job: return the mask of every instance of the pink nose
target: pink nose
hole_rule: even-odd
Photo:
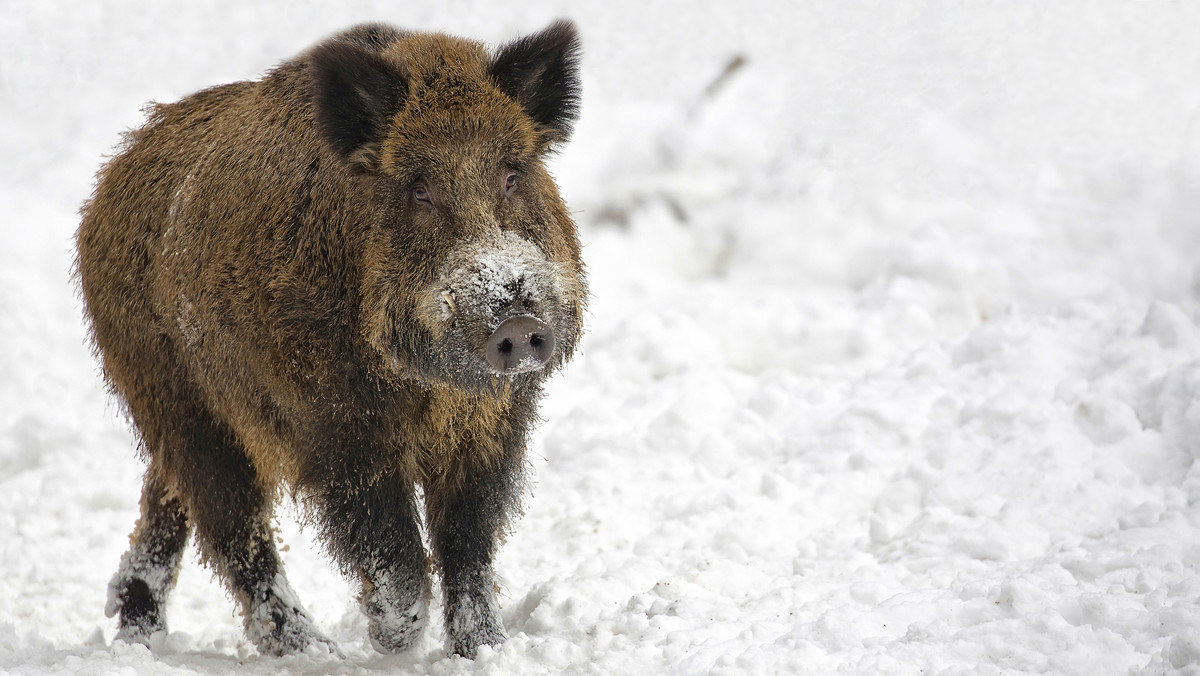
[[[554,353],[555,341],[552,329],[544,322],[529,315],[517,315],[504,320],[487,340],[486,357],[489,364],[500,373],[515,374],[541,369]]]

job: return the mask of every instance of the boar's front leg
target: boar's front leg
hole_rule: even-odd
[[[337,453],[324,453],[323,457],[341,459],[339,463],[326,465],[308,482],[316,487],[317,508],[325,541],[330,552],[346,572],[358,574],[362,587],[360,605],[369,620],[369,635],[376,650],[385,653],[396,653],[410,648],[420,636],[426,622],[430,592],[425,551],[421,541],[413,487],[393,468],[378,468],[380,454],[343,448]]]
[[[473,659],[480,645],[497,645],[507,638],[500,616],[493,569],[493,558],[510,516],[517,511],[523,474],[524,432],[506,440],[502,456],[491,463],[471,463],[459,472],[449,471],[429,481],[425,487],[425,501],[431,543],[440,572],[445,606],[445,638],[447,651]],[[477,458],[483,455],[481,448],[462,451],[464,458]]]

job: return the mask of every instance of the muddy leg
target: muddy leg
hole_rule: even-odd
[[[357,573],[362,585],[360,604],[369,621],[369,635],[375,649],[384,653],[396,653],[410,648],[420,636],[427,621],[430,590],[425,551],[421,541],[413,488],[399,477],[391,474],[380,476],[369,467],[359,468],[351,460],[336,468],[329,466],[319,481],[317,513],[321,514],[323,535],[330,552],[346,572]]]
[[[189,533],[186,515],[178,499],[169,497],[159,472],[153,465],[146,473],[141,501],[141,515],[131,539],[131,548],[122,557],[119,569],[110,582],[105,613],[109,617],[119,614],[117,639],[147,644],[153,632],[167,631],[165,607],[168,596],[174,586]]]

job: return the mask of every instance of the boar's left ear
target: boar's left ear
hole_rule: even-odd
[[[391,117],[401,108],[407,91],[406,79],[400,71],[377,52],[349,42],[333,40],[317,47],[309,54],[313,88],[312,92],[315,117],[319,133],[341,158],[350,164],[370,171],[377,169],[379,146],[385,137]]]
[[[580,94],[579,69],[580,40],[573,22],[560,20],[538,33],[521,38],[505,45],[498,50],[491,64],[490,73],[500,90],[518,102],[532,118],[550,132],[549,142],[569,139],[574,122],[578,119]]]

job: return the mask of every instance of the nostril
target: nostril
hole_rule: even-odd
[[[554,351],[555,342],[553,332],[549,325],[537,318],[529,315],[516,315],[504,320],[494,331],[487,341],[485,357],[490,366],[500,373],[521,373],[540,369],[549,361]]]

